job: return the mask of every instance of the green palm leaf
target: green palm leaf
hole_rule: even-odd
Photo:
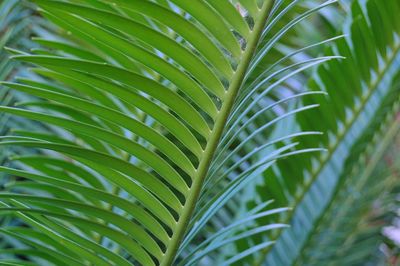
[[[16,1],[3,1],[0,6],[0,50],[1,48],[0,57],[1,62],[0,67],[0,80],[12,80],[18,72],[23,72],[19,68],[18,62],[9,59],[9,55],[4,51],[4,47],[8,46],[13,47],[18,47],[22,49],[26,48],[23,42],[26,37],[27,39],[28,30],[25,29],[29,22],[29,16],[30,12],[25,8],[16,3]],[[0,94],[0,100],[3,105],[11,105],[16,101],[15,96],[13,96],[7,88],[2,86]],[[9,116],[5,114],[0,115],[1,126],[0,130],[4,135],[9,130],[8,126],[12,126],[13,123],[17,123],[17,121],[10,120]]]
[[[394,88],[384,101],[376,120],[369,125],[368,130],[355,145],[347,161],[344,171],[339,180],[339,184],[333,194],[332,199],[317,221],[315,226],[304,245],[295,264],[300,265],[312,265],[316,263],[331,265],[342,264],[361,265],[367,261],[372,261],[371,253],[378,250],[383,238],[381,233],[383,226],[389,223],[381,217],[390,212],[391,206],[395,200],[398,177],[395,172],[397,167],[384,162],[390,146],[398,136],[400,127],[397,117],[399,109],[398,99],[399,87],[398,79],[393,86]],[[395,155],[393,160],[398,160]]]
[[[291,265],[297,261],[299,253],[318,225],[317,218],[324,215],[326,205],[331,203],[334,191],[342,191],[340,177],[349,178],[343,170],[346,161],[353,166],[355,161],[351,151],[362,137],[362,133],[369,128],[368,122],[381,117],[377,115],[383,108],[387,113],[387,106],[382,104],[387,95],[391,95],[397,100],[396,93],[391,94],[393,88],[390,84],[397,74],[399,50],[397,36],[400,24],[395,14],[399,8],[398,1],[383,2],[370,0],[365,3],[354,1],[351,7],[351,14],[347,19],[347,25],[343,30],[347,37],[337,41],[335,45],[328,50],[329,55],[337,53],[346,57],[345,60],[331,61],[318,68],[316,75],[309,83],[310,90],[325,91],[330,95],[325,100],[305,98],[304,104],[320,103],[320,109],[298,115],[297,120],[303,130],[316,129],[327,133],[320,137],[305,138],[303,145],[308,145],[327,147],[327,152],[317,156],[301,156],[288,160],[278,162],[278,168],[265,174],[266,181],[256,189],[263,192],[269,198],[275,198],[277,206],[292,206],[295,210],[288,215],[284,215],[279,221],[291,224],[291,228],[276,235],[271,235],[269,239],[278,239],[277,244],[272,248],[266,248],[262,254],[268,254],[266,262],[269,265]],[[260,265],[264,260],[264,255],[260,255],[256,264]],[[393,100],[389,106],[394,104]]]
[[[16,59],[35,66],[36,79],[20,78],[20,83],[2,82],[8,87],[37,98],[20,103],[18,107],[0,107],[2,112],[47,124],[51,131],[17,131],[12,135],[1,137],[0,146],[17,146],[37,149],[39,154],[29,155],[24,152],[9,159],[20,168],[1,166],[0,171],[25,179],[7,185],[8,192],[0,194],[2,213],[13,215],[30,228],[25,231],[17,230],[12,226],[3,228],[1,233],[29,248],[8,250],[9,254],[22,254],[39,263],[44,261],[58,265],[61,261],[79,265],[148,265],[195,264],[222,247],[249,237],[282,228],[283,224],[260,225],[243,234],[239,228],[253,224],[255,220],[285,212],[286,208],[271,209],[269,203],[262,203],[248,212],[248,218],[238,218],[234,224],[217,232],[196,249],[192,248],[201,242],[199,234],[216,214],[235,198],[243,188],[282,157],[319,150],[314,148],[294,150],[298,142],[284,143],[290,139],[319,134],[314,131],[298,132],[274,138],[269,134],[283,119],[318,106],[314,104],[287,108],[288,102],[320,92],[292,94],[276,103],[262,105],[269,100],[269,93],[300,72],[338,56],[322,57],[291,65],[284,69],[267,70],[259,83],[253,79],[256,68],[268,55],[271,48],[293,27],[313,13],[335,2],[330,1],[304,12],[266,42],[268,34],[280,18],[276,13],[283,1],[238,1],[249,14],[244,18],[230,1],[147,1],[117,0],[112,2],[100,0],[67,1],[37,0],[41,13],[59,27],[50,27],[35,40],[44,47],[32,50],[33,55],[9,49]],[[273,243],[269,241],[224,259],[221,265],[234,263]],[[246,133],[261,119],[264,125],[250,135]],[[254,149],[251,143],[259,137],[266,143]],[[280,106],[285,110],[281,112],[269,112]],[[235,141],[244,143],[234,148]],[[248,91],[252,97],[244,97]],[[269,151],[264,157],[259,154]]]

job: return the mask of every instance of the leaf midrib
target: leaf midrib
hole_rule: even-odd
[[[193,183],[187,194],[188,197],[182,211],[165,254],[161,259],[160,266],[168,266],[172,264],[175,258],[181,242],[186,232],[190,219],[192,216],[211,163],[226,125],[227,120],[233,107],[236,97],[243,82],[248,68],[257,48],[262,32],[275,0],[266,0],[259,11],[259,15],[256,19],[256,23],[249,37],[246,49],[242,54],[238,67],[233,76],[229,87],[225,94],[225,98],[222,106],[217,116],[215,124],[199,164],[196,174],[193,178]]]

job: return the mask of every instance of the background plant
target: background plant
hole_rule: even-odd
[[[132,265],[199,265],[203,264],[310,265],[342,262],[363,264],[370,248],[362,240],[371,227],[354,228],[373,219],[366,214],[376,200],[392,203],[395,193],[391,188],[398,178],[395,174],[382,174],[382,183],[373,178],[382,156],[397,132],[395,117],[398,110],[398,49],[400,22],[396,15],[400,8],[398,1],[259,1],[124,1],[87,0],[73,1],[36,0],[41,13],[30,16],[35,45],[29,55],[22,49],[7,48],[16,60],[36,66],[29,74],[23,74],[16,83],[2,83],[24,97],[17,107],[1,107],[2,113],[27,119],[30,130],[18,130],[2,138],[1,146],[12,146],[12,155],[0,170],[14,178],[0,196],[5,227],[0,230],[4,236],[3,263],[23,265]],[[343,201],[348,208],[359,202],[365,204],[356,212],[343,207]],[[345,241],[347,247],[359,248],[362,252],[336,249]],[[372,236],[379,236],[382,223],[374,227]],[[343,231],[331,234],[332,223]],[[22,8],[14,0],[4,4]],[[5,12],[12,17],[21,13]],[[322,63],[314,73],[310,69]],[[328,247],[335,252],[325,253]],[[379,210],[386,210],[386,203]]]

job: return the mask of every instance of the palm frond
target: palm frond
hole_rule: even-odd
[[[1,212],[14,216],[26,225],[27,230],[19,230],[12,226],[3,228],[0,232],[20,244],[21,248],[9,250],[10,255],[21,254],[36,262],[52,264],[95,265],[146,265],[197,264],[224,246],[257,235],[284,227],[281,223],[254,227],[255,220],[286,212],[288,208],[271,208],[269,202],[259,204],[229,226],[207,233],[208,241],[199,232],[210,224],[210,219],[228,204],[234,204],[235,197],[248,184],[282,157],[321,150],[314,146],[298,149],[296,139],[318,134],[313,130],[277,136],[270,135],[279,121],[314,108],[316,104],[300,106],[293,104],[297,99],[319,93],[291,93],[276,103],[268,101],[271,92],[301,72],[339,56],[322,57],[294,63],[282,70],[280,63],[264,73],[259,85],[252,82],[253,72],[286,33],[310,15],[335,2],[330,1],[306,10],[270,38],[268,34],[285,13],[276,13],[283,1],[238,0],[243,16],[230,1],[187,1],[99,0],[63,1],[51,0],[37,0],[42,15],[56,25],[43,31],[36,40],[41,46],[29,54],[13,49],[8,49],[15,59],[35,66],[35,78],[20,78],[19,83],[3,82],[8,88],[37,97],[12,107],[0,107],[2,112],[46,124],[51,130],[32,131],[20,130],[11,135],[1,137],[0,146],[18,146],[38,149],[35,154],[20,153],[10,159],[18,168],[1,166],[0,170],[17,177],[14,183],[8,184],[6,193],[1,194]],[[268,241],[259,245],[225,257],[220,265],[232,264],[272,244]],[[253,226],[253,230],[243,233],[242,227]]]
[[[367,130],[354,146],[346,162],[345,168],[333,193],[332,199],[318,219],[312,232],[305,243],[295,264],[300,265],[312,265],[316,263],[331,265],[343,264],[348,265],[361,265],[368,261],[372,261],[371,254],[372,250],[378,250],[383,238],[382,231],[384,226],[387,226],[389,221],[382,221],[382,217],[390,212],[391,204],[395,202],[398,177],[393,171],[394,167],[385,162],[385,157],[392,144],[398,136],[400,128],[398,119],[399,105],[399,85],[398,81],[393,84],[394,88],[384,101],[376,118],[369,126]]]
[[[339,54],[345,56],[345,60],[330,61],[317,69],[315,77],[307,84],[311,91],[326,91],[329,96],[322,100],[313,96],[304,98],[305,105],[320,103],[320,109],[298,114],[297,120],[302,130],[316,129],[326,134],[309,138],[304,138],[301,146],[327,147],[327,151],[317,156],[297,156],[290,160],[281,160],[276,168],[266,172],[263,184],[258,186],[257,190],[261,192],[263,200],[274,198],[276,206],[292,206],[295,210],[277,221],[291,224],[290,229],[282,231],[277,235],[271,235],[267,239],[278,239],[277,244],[272,248],[265,249],[264,254],[268,253],[267,265],[290,265],[295,262],[299,251],[305,241],[316,225],[316,221],[323,213],[326,206],[331,200],[336,187],[340,186],[339,180],[345,164],[357,142],[368,128],[369,122],[377,117],[380,109],[386,107],[381,104],[390,92],[391,82],[398,73],[399,40],[398,36],[400,24],[396,14],[399,9],[398,1],[389,1],[385,2],[370,0],[365,3],[361,1],[354,1],[351,8],[351,12],[343,31],[347,38],[337,40],[335,45],[328,49],[328,54]],[[264,262],[264,256],[260,255],[258,263]]]

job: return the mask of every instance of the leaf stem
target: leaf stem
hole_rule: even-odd
[[[237,70],[233,76],[229,87],[226,93],[224,101],[216,119],[215,125],[211,134],[198,168],[193,179],[193,183],[188,194],[189,195],[186,201],[180,217],[160,266],[167,266],[172,264],[174,260],[180,244],[185,234],[197,202],[205,179],[208,173],[209,168],[226,125],[227,120],[230,114],[237,95],[245,77],[246,72],[254,55],[267,19],[273,6],[274,0],[266,0],[263,5],[256,20],[255,26],[249,38],[246,49],[242,54]]]

